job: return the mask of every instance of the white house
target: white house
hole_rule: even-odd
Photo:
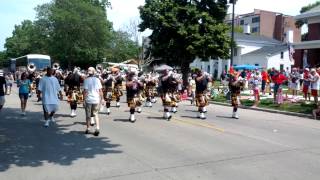
[[[237,46],[234,51],[234,60],[233,65],[242,65],[247,64],[260,66],[268,69],[274,67],[277,69],[286,69],[288,66],[290,70],[292,64],[289,57],[287,45],[286,45],[281,42],[274,39],[263,36],[251,34],[247,33],[248,34],[240,33],[235,33],[235,36],[234,36]],[[203,70],[219,78],[223,70],[228,70],[230,66],[230,60],[212,59],[208,61],[203,61],[197,58],[190,64],[190,68],[198,68]]]

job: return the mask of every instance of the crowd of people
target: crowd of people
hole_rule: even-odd
[[[120,108],[120,98],[125,94],[130,114],[128,120],[133,123],[136,121],[135,113],[141,113],[143,104],[146,107],[152,107],[157,101],[157,97],[161,98],[164,112],[163,118],[169,121],[178,110],[179,103],[183,98],[183,94],[187,91],[194,97],[193,102],[198,108],[198,118],[206,119],[206,115],[208,102],[208,89],[212,80],[210,75],[200,70],[195,71],[190,77],[190,81],[195,83],[188,88],[184,88],[181,74],[171,70],[165,69],[155,73],[145,73],[139,72],[135,69],[130,69],[124,72],[120,71],[116,66],[108,69],[96,69],[91,67],[85,71],[80,71],[79,67],[71,71],[64,71],[53,69],[48,67],[45,71],[31,72],[26,71],[13,74],[9,73],[1,76],[0,81],[0,86],[1,108],[3,107],[5,100],[4,96],[11,93],[10,90],[15,81],[18,88],[18,93],[21,103],[21,115],[26,116],[26,111],[29,98],[36,94],[39,103],[41,100],[44,113],[45,127],[49,127],[51,123],[55,122],[54,115],[58,110],[59,104],[65,95],[71,110],[70,117],[77,117],[77,108],[79,104],[83,104],[85,110],[87,127],[84,133],[89,133],[92,126],[96,126],[93,135],[98,136],[100,132],[99,111],[105,110],[107,115],[111,115],[111,103],[115,102],[116,107]]]
[[[305,101],[310,101],[312,96],[315,104],[318,104],[318,93],[320,85],[320,78],[319,80],[320,68],[310,68],[312,69],[306,68],[302,69],[294,68],[290,71],[289,69],[283,70],[281,71],[274,68],[268,70],[264,69],[246,70],[238,70],[238,71],[231,69],[231,72],[236,72],[237,76],[244,82],[244,89],[250,90],[255,98],[256,106],[259,101],[261,96],[271,95],[273,94],[274,103],[281,104],[283,103],[285,98],[290,98],[293,103],[299,101],[299,94],[303,95]],[[226,80],[227,75],[226,73],[220,77],[222,77],[222,81]],[[288,89],[285,94],[283,90],[284,86]]]
[[[180,101],[189,96],[191,100],[191,104],[195,104],[198,108],[198,113],[197,117],[201,119],[206,119],[206,115],[208,103],[213,87],[213,79],[209,74],[198,69],[194,70],[189,76],[187,84],[182,81],[182,75],[174,71],[164,69],[158,72],[142,73],[133,68],[123,72],[117,67],[113,67],[108,69],[96,69],[91,67],[84,71],[76,68],[72,71],[63,71],[56,69],[48,68],[44,71],[32,72],[25,71],[23,72],[0,74],[0,112],[5,102],[5,94],[10,95],[14,83],[16,83],[21,104],[21,115],[26,116],[27,103],[29,98],[36,94],[38,102],[42,102],[44,114],[45,127],[49,127],[51,122],[55,122],[54,115],[58,110],[59,104],[65,95],[67,100],[70,105],[70,117],[77,117],[77,108],[80,103],[84,105],[86,117],[86,128],[85,133],[89,133],[92,126],[96,126],[93,135],[98,136],[100,132],[99,111],[105,111],[107,115],[111,115],[111,103],[115,102],[116,107],[120,108],[120,99],[125,93],[130,114],[128,119],[131,123],[136,121],[135,113],[141,113],[143,103],[145,107],[152,107],[157,101],[157,97],[161,97],[163,108],[163,119],[170,120],[173,114],[177,112]],[[261,95],[273,95],[274,103],[282,104],[284,100],[283,86],[286,85],[291,93],[291,100],[295,102],[301,89],[306,101],[312,96],[315,104],[318,104],[319,78],[320,69],[312,69],[306,68],[302,70],[295,68],[290,71],[280,71],[273,68],[269,70],[262,69],[237,71],[231,68],[227,73],[221,75],[222,84],[227,86],[233,108],[232,117],[238,119],[238,107],[240,104],[240,94],[243,89],[250,89],[255,99],[254,107],[258,105],[260,100]],[[319,115],[320,110],[319,108],[313,111],[315,116]]]

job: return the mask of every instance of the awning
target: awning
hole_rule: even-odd
[[[293,43],[293,48],[296,49],[320,49],[320,40],[315,40],[311,41],[305,41],[297,43]]]

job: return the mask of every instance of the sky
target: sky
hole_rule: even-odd
[[[12,31],[14,30],[14,26],[21,23],[24,19],[34,20],[36,15],[37,14],[34,9],[37,5],[52,1],[50,0],[0,0],[0,50],[4,50],[4,44],[6,38],[12,36]],[[236,6],[235,10],[236,14],[242,14],[251,12],[255,9],[260,9],[278,12],[289,15],[298,15],[301,7],[317,1],[318,0],[238,0]],[[144,0],[110,0],[112,8],[107,10],[108,14],[108,19],[113,22],[114,28],[117,30],[122,28],[129,23],[130,19],[131,20],[139,19],[139,14],[138,7],[144,4]],[[231,7],[228,11],[231,12]]]

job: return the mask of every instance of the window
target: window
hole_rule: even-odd
[[[259,66],[259,64],[255,64],[255,66]]]
[[[280,57],[282,60],[284,57],[284,52],[281,52]]]
[[[280,64],[280,71],[283,71],[284,69],[284,64]]]
[[[260,17],[256,17],[252,18],[252,23],[256,23],[260,22]]]
[[[234,52],[233,56],[238,56],[238,49],[236,48],[234,48]]]
[[[256,33],[259,32],[259,27],[253,27],[251,30],[252,33]]]
[[[240,20],[240,25],[244,25],[244,20]]]

